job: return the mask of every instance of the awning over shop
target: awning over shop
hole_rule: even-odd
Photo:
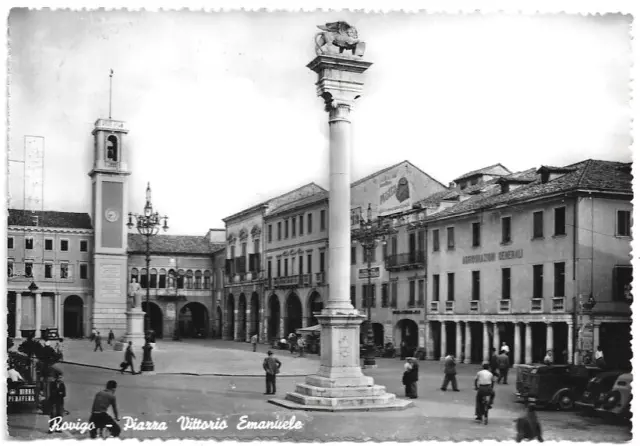
[[[321,326],[319,325],[309,326],[311,327],[300,328],[295,331],[300,334],[320,334],[321,330]]]

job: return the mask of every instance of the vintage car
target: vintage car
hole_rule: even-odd
[[[565,365],[543,365],[519,366],[517,371],[516,388],[516,396],[519,401],[532,403],[538,406],[549,407],[555,407],[561,410],[569,410],[573,408],[575,402],[583,393],[590,379],[602,371],[599,367]]]
[[[607,394],[611,390],[617,379],[623,372],[621,371],[607,371],[598,374],[589,381],[585,390],[579,400],[574,403],[582,410],[591,410],[599,408],[605,400]]]
[[[598,412],[607,413],[627,418],[631,416],[630,407],[630,403],[632,396],[631,389],[631,385],[633,378],[631,373],[625,373],[620,375],[611,389],[603,399],[602,405],[598,408]]]

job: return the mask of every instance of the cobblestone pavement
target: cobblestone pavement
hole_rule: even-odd
[[[387,440],[417,440],[438,439],[445,440],[514,439],[514,419],[522,413],[522,406],[514,401],[512,384],[498,387],[495,407],[491,412],[488,427],[473,421],[473,401],[472,378],[478,366],[460,366],[459,377],[461,392],[440,392],[441,366],[437,361],[420,362],[419,399],[415,400],[415,406],[405,411],[382,412],[326,413],[291,411],[269,404],[264,393],[264,379],[260,376],[123,375],[109,370],[62,364],[69,395],[65,405],[70,414],[65,419],[87,421],[93,396],[110,378],[118,381],[117,397],[121,417],[129,416],[140,421],[166,422],[166,430],[124,430],[123,438],[267,438],[284,440],[333,441],[354,439]],[[630,426],[610,424],[599,418],[586,418],[575,412],[540,411],[539,416],[543,425],[546,440],[566,440],[616,442],[629,441],[631,437]],[[9,434],[23,438],[62,437],[84,438],[89,434],[72,431],[61,434],[47,435],[47,416],[22,414],[9,416]],[[379,360],[380,367],[365,371],[391,392],[402,395],[404,391],[399,378],[402,363],[398,360]],[[244,415],[254,422],[294,418],[302,424],[301,429],[267,430],[240,429],[238,425]],[[228,427],[217,430],[183,430],[178,420],[180,415],[214,421],[219,418],[218,427],[223,419]],[[304,378],[280,376],[277,396],[282,397]],[[186,349],[220,348],[222,358],[233,357],[233,348],[206,346],[185,342]],[[285,364],[294,361],[287,352],[277,352]],[[317,359],[304,358],[316,371]],[[247,352],[262,357],[260,353]],[[124,418],[120,425],[125,427]]]

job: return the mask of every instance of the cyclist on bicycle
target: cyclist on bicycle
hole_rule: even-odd
[[[487,361],[482,364],[483,369],[477,373],[474,383],[475,388],[477,392],[476,397],[476,409],[475,407],[476,420],[482,420],[482,416],[484,415],[482,405],[483,397],[490,396],[489,408],[491,408],[493,404],[495,396],[495,393],[493,389],[495,381],[495,377],[490,370],[490,365]]]

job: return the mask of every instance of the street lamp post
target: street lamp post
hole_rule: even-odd
[[[149,182],[146,191],[146,203],[142,214],[129,213],[129,220],[127,226],[131,229],[135,226],[139,234],[145,237],[146,241],[146,270],[148,276],[150,269],[150,239],[154,236],[158,234],[161,228],[165,231],[168,229],[168,216],[161,217],[158,212],[154,212],[151,200],[151,191]],[[145,323],[145,344],[143,348],[144,355],[141,367],[141,371],[154,371],[154,365],[151,356],[150,338],[152,334],[150,327],[150,287],[147,279],[146,288],[146,307],[144,323]],[[162,220],[164,221],[161,227]]]
[[[371,266],[372,254],[380,242],[386,244],[386,236],[392,232],[392,229],[381,225],[380,217],[375,224],[372,218],[372,211],[370,203],[367,210],[367,221],[360,217],[360,229],[354,231],[353,238],[363,246],[367,256],[367,275],[368,281],[366,297],[367,309],[367,335],[366,354],[364,360],[364,368],[376,368],[375,353],[374,336],[371,318],[372,299]]]

